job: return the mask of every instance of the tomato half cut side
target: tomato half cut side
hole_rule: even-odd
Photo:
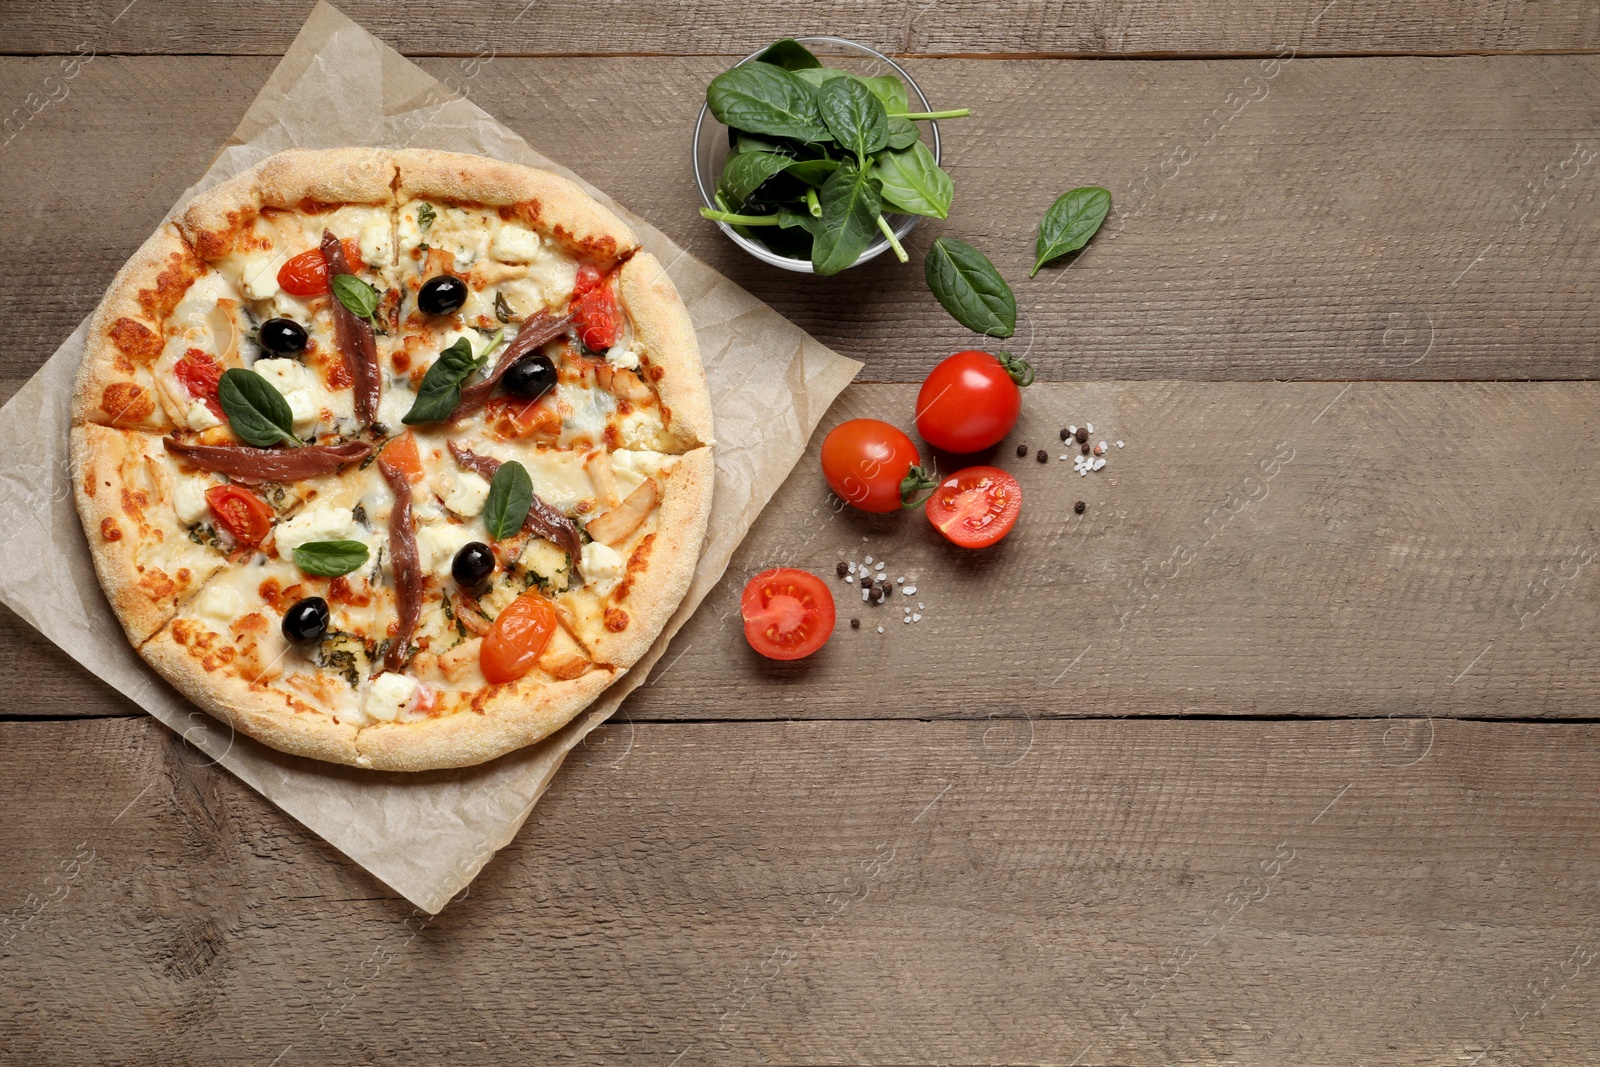
[[[279,270],[277,277],[278,284],[286,292],[294,296],[305,297],[321,295],[329,292],[328,270],[326,261],[319,248],[311,248],[287,260]]]
[[[947,539],[960,547],[981,548],[995,544],[1009,533],[1017,521],[1021,504],[1021,489],[1016,480],[1006,471],[991,466],[976,466],[961,470],[943,479],[927,502],[926,513],[930,522]]]
[[[578,335],[584,346],[592,352],[603,352],[611,348],[616,342],[618,331],[618,309],[612,280],[608,278],[597,283],[574,299],[572,310]]]
[[[806,571],[793,568],[779,568],[759,573],[749,581],[742,594],[741,607],[746,639],[753,649],[769,659],[792,660],[806,657],[820,649],[831,637],[837,617],[832,592],[822,580]]]
[[[212,486],[205,494],[208,505],[218,525],[242,545],[252,546],[260,543],[272,527],[274,512],[268,504],[254,493],[234,484]]]
[[[480,648],[480,667],[487,681],[497,685],[517,680],[533,669],[554,634],[558,621],[554,605],[537,590],[528,590],[500,612],[483,638]]]
[[[213,357],[199,348],[190,348],[173,367],[174,375],[191,398],[201,400],[215,417],[221,420],[224,416],[219,397],[219,385],[223,369]]]

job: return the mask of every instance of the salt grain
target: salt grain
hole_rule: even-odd
[[[885,562],[880,561],[875,565],[875,570],[881,572],[885,569]]]
[[[867,555],[865,558],[865,564],[870,566],[873,562],[873,556]]]
[[[1097,471],[1105,467],[1107,461],[1102,458],[1096,460],[1093,465],[1092,469]]]
[[[1121,448],[1125,447],[1125,442],[1122,440],[1118,440],[1116,443],[1116,447]]]
[[[906,580],[904,576],[901,576],[896,579],[896,584],[903,585]]]
[[[917,604],[917,609],[921,610],[925,609],[925,605],[919,601]]]
[[[881,634],[885,632],[883,626],[879,625],[876,629],[877,633]]]
[[[913,622],[920,622],[922,618],[922,614],[918,613],[912,615],[911,620]]]
[[[916,594],[916,587],[913,585],[908,585],[902,588],[902,594],[909,596]]]
[[[1068,427],[1068,431],[1069,435],[1075,435],[1077,429],[1076,425],[1072,425]]]
[[[861,591],[861,598],[863,602],[868,602],[870,594],[870,589],[863,588]]]
[[[1094,427],[1092,423],[1086,425],[1086,429],[1090,434],[1094,433]]]
[[[901,621],[905,624],[910,624],[912,620],[909,616],[905,616]]]

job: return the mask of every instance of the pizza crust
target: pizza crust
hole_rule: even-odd
[[[639,252],[627,261],[619,272],[618,297],[645,351],[644,359],[652,366],[645,370],[668,417],[665,422],[668,432],[692,446],[712,446],[714,439],[710,397],[695,331],[679,293],[659,261],[650,253]],[[650,372],[657,367],[661,375]]]

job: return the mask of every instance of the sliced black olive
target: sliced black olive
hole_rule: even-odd
[[[550,358],[541,353],[535,353],[518,361],[507,370],[502,379],[507,391],[516,396],[528,399],[537,399],[556,385],[556,371]]]
[[[329,620],[329,606],[326,600],[320,597],[308,597],[294,603],[285,614],[282,623],[282,631],[285,638],[294,644],[305,645],[320,641],[327,631]]]
[[[419,290],[417,302],[420,309],[431,315],[443,315],[452,313],[464,305],[469,294],[466,282],[451,275],[439,275],[425,281]]]
[[[299,352],[305,349],[308,339],[305,328],[293,320],[282,317],[269,319],[261,324],[258,335],[259,341],[263,348],[276,354],[287,355]]]
[[[454,557],[452,565],[452,576],[461,587],[468,588],[478,585],[493,573],[496,563],[494,555],[488,545],[480,542],[470,542],[462,547]]]

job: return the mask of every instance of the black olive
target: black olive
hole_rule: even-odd
[[[282,317],[269,319],[261,324],[258,335],[261,346],[271,352],[284,355],[300,352],[306,347],[308,339],[305,328],[293,320]]]
[[[542,354],[534,354],[518,361],[507,370],[502,379],[507,391],[516,396],[528,399],[536,399],[542,396],[556,384],[556,371],[550,358]]]
[[[295,644],[306,645],[320,641],[326,632],[329,624],[329,606],[326,600],[320,597],[308,597],[294,603],[285,614],[282,623],[282,631],[285,638]]]
[[[469,294],[466,283],[460,279],[451,275],[439,275],[425,281],[419,290],[417,301],[420,310],[432,315],[444,315],[452,313],[464,305]]]
[[[478,585],[493,573],[496,563],[495,557],[489,546],[481,542],[470,542],[463,546],[454,557],[452,564],[452,576],[460,586],[469,588]]]

